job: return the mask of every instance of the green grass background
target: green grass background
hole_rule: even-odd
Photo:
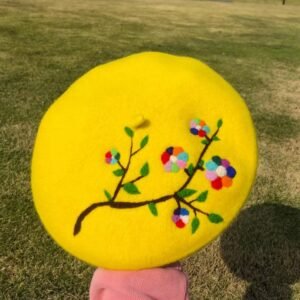
[[[288,0],[284,7],[276,0],[257,1],[244,0],[230,2],[181,0],[126,1],[66,0],[28,0],[18,1],[0,0],[0,229],[0,299],[87,299],[89,284],[93,269],[65,253],[48,237],[41,225],[33,206],[30,188],[30,162],[35,135],[41,118],[51,103],[76,79],[94,66],[137,52],[151,50],[195,57],[203,61],[225,77],[244,97],[252,113],[258,133],[260,161],[256,183],[244,211],[270,202],[276,209],[271,212],[276,215],[285,211],[287,206],[293,208],[294,214],[283,214],[268,227],[264,222],[270,214],[256,214],[255,227],[266,233],[267,245],[263,252],[248,250],[252,247],[258,247],[256,237],[250,235],[243,250],[249,254],[255,253],[251,274],[267,278],[271,261],[277,260],[278,273],[286,273],[290,262],[300,262],[299,210],[300,206],[299,195],[300,162],[299,158],[300,30],[300,8],[298,0]],[[239,271],[233,271],[228,261],[222,239],[218,239],[204,249],[182,262],[189,277],[190,299],[244,299],[252,279],[241,275],[245,261],[233,249],[232,254],[236,258]],[[267,289],[262,288],[258,295],[246,299],[300,299],[300,286],[298,273],[293,268],[292,280],[273,278],[273,286],[279,286],[277,295],[271,297]],[[243,230],[254,223],[251,213],[246,226],[237,224],[227,235],[225,241],[236,241],[230,234],[236,228]],[[280,234],[285,248],[280,249],[280,254],[272,254],[273,243]],[[292,223],[285,234],[280,231],[286,219],[291,219]],[[262,268],[255,268],[255,262],[261,262]],[[280,290],[280,282],[287,285]]]

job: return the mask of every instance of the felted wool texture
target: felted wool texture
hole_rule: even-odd
[[[153,52],[146,52],[129,56],[94,68],[76,81],[50,107],[40,123],[34,147],[32,162],[32,189],[35,206],[46,229],[56,242],[67,251],[87,263],[107,269],[134,270],[156,267],[176,261],[193,253],[217,237],[229,224],[238,213],[248,195],[255,176],[257,161],[257,149],[255,131],[248,108],[237,92],[220,76],[206,65],[192,58]],[[148,162],[147,175],[133,182],[138,194],[129,193],[122,186],[111,203],[108,198],[113,195],[122,176],[117,176],[112,172],[120,168],[119,163],[109,164],[112,153],[120,153],[119,162],[126,167],[130,156],[131,140],[133,144],[132,152],[139,150],[141,141],[145,136],[149,137],[148,143],[131,158],[130,166],[123,180],[123,184],[134,180],[141,175],[141,168]],[[205,147],[203,140],[210,142],[202,158],[203,166],[196,170],[186,188],[197,192],[189,196],[174,197],[154,204],[128,208],[113,207],[117,202],[138,203],[158,199],[165,195],[171,195],[180,189],[190,176],[186,170],[191,162],[194,166]],[[214,156],[228,160],[236,174],[230,181],[232,186],[215,189],[206,174],[214,165],[211,161]],[[162,155],[168,147],[176,147],[188,154],[187,165],[176,172],[167,172],[162,161]],[[197,119],[204,122],[211,129],[205,138],[191,133],[191,121]],[[74,228],[80,214],[92,206],[103,202],[107,204],[92,209],[81,222],[80,230],[74,234]],[[233,170],[218,168],[227,176]],[[219,140],[210,141],[215,133]],[[199,197],[201,201],[189,203]],[[131,130],[135,136],[129,137]],[[184,211],[190,215],[184,217]]]

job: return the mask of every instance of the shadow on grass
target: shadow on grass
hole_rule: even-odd
[[[222,258],[234,274],[250,283],[250,284],[243,299],[250,300],[250,299],[287,300],[292,299],[292,291],[289,285],[295,283],[300,277],[300,210],[292,207],[278,204],[267,204],[253,206],[243,211],[236,220],[223,235],[221,239],[221,250]]]

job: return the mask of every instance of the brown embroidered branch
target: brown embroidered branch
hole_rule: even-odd
[[[142,151],[142,147],[140,147],[140,148],[133,152],[132,155],[133,156],[137,154],[141,149]]]
[[[124,179],[128,171],[131,161],[131,159],[133,155],[132,151],[133,147],[133,139],[131,136],[130,140],[131,140],[129,156],[127,164],[125,168],[123,168],[124,173],[123,174],[116,188],[112,198],[110,201],[113,202],[116,198],[122,186],[123,182]],[[121,166],[121,163],[120,164]]]
[[[142,175],[141,175],[136,178],[128,182],[129,183],[133,183],[145,177]],[[125,184],[122,184],[123,187]]]
[[[73,232],[74,237],[80,232],[82,225],[83,220],[94,210],[99,207],[107,206],[118,209],[135,208],[147,205],[151,203],[157,204],[158,203],[167,201],[171,199],[175,200],[180,209],[180,203],[184,204],[192,209],[196,216],[196,211],[207,216],[210,214],[192,205],[192,202],[187,202],[184,198],[179,196],[178,193],[186,188],[191,181],[198,170],[205,170],[201,164],[202,159],[217,133],[218,134],[220,126],[218,128],[210,139],[208,136],[206,136],[207,142],[201,152],[198,159],[194,170],[191,174],[187,171],[188,178],[177,191],[172,194],[163,196],[156,199],[148,200],[140,202],[114,202],[122,186],[124,186],[123,182],[125,177],[127,173],[131,162],[131,158],[142,149],[142,147],[137,150],[133,152],[133,139],[131,135],[131,140],[129,158],[126,167],[123,167],[121,163],[119,164],[124,172],[116,188],[113,196],[111,200],[107,202],[100,202],[94,203],[81,212],[76,221]],[[140,179],[145,176],[140,176],[129,182],[132,183]]]
[[[184,200],[184,198],[177,196],[179,195],[174,195],[175,199],[178,200],[178,201],[183,203],[187,206],[191,208],[194,212],[195,214],[195,210],[196,211],[207,216],[209,216],[209,213],[206,212],[202,210],[197,208],[190,203],[192,202],[186,202],[188,201]]]
[[[120,166],[123,171],[125,170],[125,167],[123,166],[119,160],[117,162],[119,166]]]
[[[94,210],[99,207],[108,206],[112,208],[122,209],[129,208],[135,208],[147,205],[151,203],[155,203],[156,204],[162,202],[164,202],[172,198],[176,200],[178,207],[180,207],[180,203],[183,203],[188,206],[194,211],[196,211],[207,216],[209,215],[209,214],[197,208],[174,193],[175,194],[166,195],[159,198],[140,202],[98,202],[91,205],[87,208],[79,215],[75,224],[73,234],[76,235],[80,232],[82,222],[86,216]]]
[[[82,222],[86,216],[94,210],[99,207],[106,206],[108,206],[112,208],[122,209],[129,208],[134,208],[146,205],[150,203],[157,203],[166,201],[174,197],[173,193],[172,195],[167,195],[156,199],[140,202],[98,202],[91,205],[82,212],[78,217],[74,227],[74,231],[73,234],[76,235],[80,232]]]
[[[196,165],[196,170],[200,169],[199,166],[199,165],[207,150],[212,142],[214,137],[218,134],[219,130],[219,127],[212,136],[213,137],[209,138],[208,142],[205,146],[201,152],[197,162]],[[185,182],[179,189],[177,192],[181,191],[182,190],[187,187],[187,186],[193,178],[196,173],[196,171],[192,173]],[[203,171],[203,166],[202,169]]]

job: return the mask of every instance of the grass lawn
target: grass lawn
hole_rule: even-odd
[[[30,189],[30,162],[33,144],[39,121],[49,106],[74,80],[94,66],[136,52],[152,50],[190,56],[200,59],[220,73],[238,90],[248,103],[256,125],[259,142],[260,162],[256,184],[241,215],[226,233],[203,250],[182,262],[189,277],[190,298],[194,300],[209,299],[300,299],[300,189],[299,133],[300,129],[300,4],[297,0],[287,0],[285,7],[278,0],[250,1],[142,0],[138,1],[54,0],[0,0],[0,229],[0,299],[87,299],[89,284],[93,269],[63,252],[46,234],[33,207]]]

